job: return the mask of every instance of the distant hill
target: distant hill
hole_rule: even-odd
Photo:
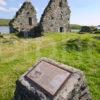
[[[9,24],[10,19],[0,19],[0,26],[8,26]],[[81,27],[81,25],[75,24],[71,24],[71,29],[80,29]]]
[[[71,29],[81,29],[82,26],[77,24],[71,24]]]
[[[0,19],[0,26],[8,26],[9,24],[10,19]],[[81,29],[82,25],[75,24],[71,24],[71,29]],[[100,28],[100,25],[98,25],[99,26]]]
[[[9,24],[10,19],[0,19],[0,26],[8,26]]]
[[[100,27],[100,25],[97,26]]]
[[[74,24],[69,25],[71,26],[71,29],[81,29],[82,26],[87,26],[93,28],[97,27],[96,26],[92,26],[84,25]],[[98,27],[100,27],[99,24]]]
[[[98,24],[97,29],[100,29],[100,25],[99,26]]]

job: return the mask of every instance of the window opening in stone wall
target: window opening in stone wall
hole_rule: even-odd
[[[32,19],[33,18],[29,17],[29,25],[32,25]]]
[[[70,23],[70,18],[68,18],[68,23]]]
[[[59,7],[63,7],[63,1],[61,0],[59,3]]]
[[[62,2],[60,2],[59,5],[59,7],[62,7]]]
[[[64,32],[64,27],[60,27],[60,32]]]

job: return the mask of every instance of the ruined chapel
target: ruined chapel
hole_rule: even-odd
[[[13,32],[23,33],[22,32],[27,35],[30,35],[30,33],[34,35],[34,33],[35,35],[37,31],[38,32],[37,34],[44,32],[69,32],[70,30],[70,12],[71,12],[69,8],[67,0],[50,0],[42,15],[39,23],[37,23],[36,11],[34,7],[33,6],[30,1],[25,1],[19,10],[16,14],[14,18],[10,21],[9,26],[10,26],[10,30],[11,34]]]
[[[50,0],[48,5],[45,10],[41,18],[40,23],[41,28],[43,32],[66,32],[70,31],[70,10],[68,5],[67,0]]]

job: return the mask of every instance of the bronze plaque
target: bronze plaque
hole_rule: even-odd
[[[26,76],[26,78],[28,78],[32,82],[38,86],[40,87],[38,88],[40,88],[46,92],[50,94],[48,95],[54,96],[64,83],[64,81],[65,83],[71,73],[54,65],[50,63],[43,61],[42,61],[38,64],[37,65],[37,66],[30,71]]]

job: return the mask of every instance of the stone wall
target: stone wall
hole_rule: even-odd
[[[32,6],[31,2],[24,2],[20,9],[19,10],[16,14],[16,16],[11,20],[9,24],[11,33],[16,32],[26,32],[23,34],[28,35],[28,32],[32,29],[37,26],[36,12],[34,7]],[[33,32],[34,34],[34,31]]]
[[[38,25],[37,22],[36,15],[36,11],[32,5],[31,2],[27,1],[23,3],[23,4],[19,10],[16,14],[16,16],[11,20],[9,24],[10,28],[10,32],[12,32],[10,33],[17,32],[21,34],[22,32],[24,36],[27,37],[29,35],[33,35],[40,36],[42,32],[69,32],[70,30],[70,12],[71,12],[69,8],[67,0],[50,0],[48,4],[48,5],[44,11],[44,13],[43,13],[40,21]]]
[[[68,5],[67,0],[50,0],[50,1],[43,14],[41,18],[40,25],[41,31],[44,32],[66,32],[70,31],[70,12],[71,12]]]

